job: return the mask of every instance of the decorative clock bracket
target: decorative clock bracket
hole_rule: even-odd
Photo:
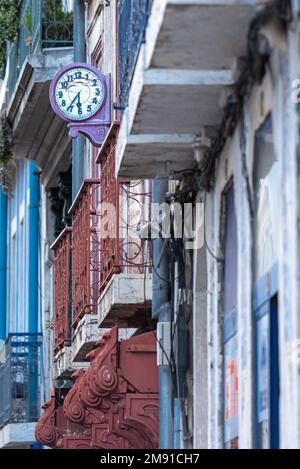
[[[51,83],[49,95],[51,105],[55,113],[64,120],[68,122],[69,134],[72,138],[76,138],[80,134],[86,136],[94,146],[101,147],[110,129],[112,117],[111,102],[111,76],[102,74],[97,68],[89,64],[81,63],[71,64],[63,68],[56,74]],[[100,108],[94,114],[89,117],[80,119],[80,115],[74,118],[66,113],[64,109],[60,105],[62,99],[66,99],[62,95],[62,88],[57,88],[59,83],[63,80],[68,81],[69,75],[71,75],[71,86],[76,85],[78,90],[85,77],[87,72],[87,80],[89,80],[88,75],[95,77],[92,81],[96,79],[101,82],[103,89],[103,97]]]

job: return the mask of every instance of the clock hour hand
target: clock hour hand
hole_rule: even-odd
[[[80,97],[81,92],[80,91],[77,95],[78,99],[77,100],[77,107],[80,108],[81,108],[82,104],[81,106]]]

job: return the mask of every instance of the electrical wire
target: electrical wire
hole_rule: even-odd
[[[183,400],[186,399],[186,396],[181,394],[180,378],[179,373],[177,370],[178,367],[176,358],[178,357],[179,349],[179,344],[178,335],[179,329],[178,324],[182,314],[182,312],[185,313],[186,307],[186,299],[184,293],[186,289],[185,281],[180,290],[180,295],[178,303],[176,308],[177,312],[176,319],[173,330],[172,339],[172,346],[174,357],[174,364],[176,372],[176,394],[179,401],[180,407],[180,411],[183,424],[183,440],[186,441],[191,439],[191,434],[189,430],[188,423],[188,418],[184,409]],[[178,258],[173,259],[174,265],[176,261],[177,262],[182,270],[186,270],[184,268],[186,264],[186,254],[183,243],[178,243]],[[189,320],[185,315],[184,320],[187,328]],[[177,351],[174,354],[174,348]]]
[[[209,246],[207,241],[206,230],[206,196],[207,194],[205,190],[204,195],[204,209],[203,224],[203,228],[204,240],[205,246],[208,252],[211,256],[213,258],[218,262],[220,262],[220,263],[224,261],[223,257],[219,257],[215,255]]]

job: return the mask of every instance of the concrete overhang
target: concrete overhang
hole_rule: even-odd
[[[210,71],[155,69],[151,68],[144,72],[143,86],[131,131],[131,135],[142,134],[197,134],[202,126],[214,126],[219,123],[222,105],[224,101],[224,88],[230,89],[235,82],[232,70]]]
[[[131,86],[127,108],[123,113],[116,153],[116,175],[122,179],[148,178],[166,175],[166,166],[171,173],[185,169],[192,169],[195,165],[193,143],[195,136],[201,134],[203,128],[216,128],[220,125],[226,100],[231,93],[239,72],[240,60],[246,55],[248,27],[258,5],[267,3],[262,0],[153,0],[144,42],[140,49]]]
[[[73,350],[71,346],[67,346],[62,348],[55,356],[54,358],[53,379],[58,380],[71,379],[72,374],[80,369],[84,369],[88,367],[89,363],[85,361],[79,361],[73,362]]]
[[[169,177],[176,176],[176,171],[181,171],[196,168],[196,162],[193,157],[194,153],[193,144],[194,146],[194,135],[190,134],[184,135],[168,134],[170,135],[158,134],[143,134],[139,135],[130,135],[127,140],[125,158],[122,167],[122,178],[131,179],[133,174],[140,174],[140,177],[148,178]]]
[[[0,431],[0,448],[7,448],[11,447],[18,448],[16,447],[22,448],[30,446],[32,444],[37,443],[34,435],[36,422],[29,422],[27,423],[9,423],[3,427]]]
[[[266,4],[267,0],[153,0],[153,11],[156,10],[161,25],[156,34],[156,39],[151,58],[151,66],[157,68],[170,68],[212,70],[229,69],[232,65],[232,58],[244,56],[246,44],[248,26],[257,6]]]
[[[72,343],[72,363],[78,366],[77,362],[84,363],[88,361],[86,357],[89,352],[95,348],[97,342],[102,338],[105,333],[109,332],[110,328],[99,328],[98,323],[98,319],[97,315],[90,314],[86,314],[80,321],[77,326],[73,334]],[[127,329],[119,329],[119,339],[122,340],[127,339],[131,337],[135,331],[135,328]]]
[[[49,96],[49,88],[52,78],[59,69],[73,61],[73,48],[56,48],[54,49],[46,49],[40,53],[28,56],[22,68],[12,96],[8,104],[7,113],[13,127],[13,136],[14,154],[17,159],[27,158],[34,160],[42,169],[45,184],[49,182],[56,170],[62,171],[67,169],[69,161],[61,164],[64,154],[70,151],[71,140],[68,134],[66,123],[55,115],[50,105]]]
[[[145,279],[145,274],[122,273],[113,275],[101,295],[98,306],[98,319],[99,327],[104,328],[108,328],[116,326],[122,328],[138,328],[147,325],[147,317],[148,313],[151,308],[152,284],[152,274],[147,274]],[[145,290],[145,298],[144,295],[144,288]]]

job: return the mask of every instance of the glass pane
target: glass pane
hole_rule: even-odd
[[[225,240],[224,256],[225,260],[224,265],[224,341],[228,340],[237,330],[237,234],[234,191],[233,184],[226,193],[225,200],[226,226],[225,227]]]
[[[257,446],[260,448],[269,448],[270,438],[270,367],[269,326],[269,314],[266,312],[257,322],[257,417],[258,427],[257,435],[258,439]]]
[[[278,235],[277,222],[280,192],[279,188],[278,167],[278,161],[275,156],[273,140],[272,121],[270,117],[265,123],[257,134],[256,143],[256,150],[254,172],[255,213],[255,279],[257,280],[267,273],[276,262],[278,257]]]

